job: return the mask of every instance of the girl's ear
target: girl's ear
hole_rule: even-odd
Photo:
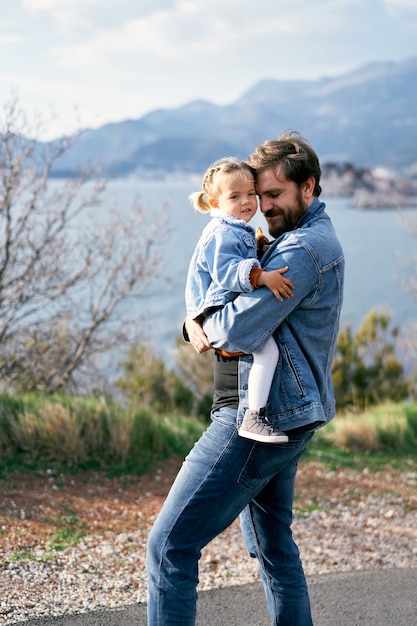
[[[208,199],[209,205],[213,208],[217,208],[218,206],[218,200],[214,198],[210,198]]]

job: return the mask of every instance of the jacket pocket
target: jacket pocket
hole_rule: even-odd
[[[301,375],[297,367],[296,359],[292,357],[291,351],[286,343],[280,343],[278,348],[282,351],[283,361],[283,365],[281,371],[282,380],[281,378],[280,390],[287,394],[289,389],[288,383],[290,383],[295,393],[298,397],[303,398],[306,396],[306,391],[303,385]]]

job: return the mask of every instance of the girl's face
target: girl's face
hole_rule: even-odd
[[[239,175],[224,175],[219,183],[219,192],[217,198],[210,199],[211,205],[234,216],[239,219],[249,222],[256,213],[258,206],[258,202],[253,178],[249,176],[245,178]]]

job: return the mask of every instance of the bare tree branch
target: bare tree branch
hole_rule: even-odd
[[[62,181],[51,180],[50,175],[54,162],[72,146],[77,136],[42,144],[36,140],[36,134],[17,104],[17,98],[4,106],[2,125],[0,129],[0,375],[6,382],[20,385],[28,389],[42,389],[49,392],[70,387],[76,379],[76,374],[96,355],[105,352],[127,340],[126,330],[135,317],[126,305],[127,301],[144,295],[161,266],[158,248],[162,219],[155,216],[155,211],[147,212],[136,199],[130,207],[121,210],[110,201],[105,181],[98,179],[91,168],[80,172],[78,178]]]

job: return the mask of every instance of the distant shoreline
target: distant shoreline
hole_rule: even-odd
[[[325,195],[351,198],[351,205],[356,208],[367,209],[391,208],[392,209],[417,207],[417,182],[413,179],[395,175],[394,173],[384,168],[368,169],[359,169],[350,164],[325,164],[323,167],[321,185]]]
[[[321,186],[323,196],[344,198],[349,199],[350,206],[357,209],[410,209],[417,208],[417,180],[397,176],[393,173],[379,168],[373,170],[357,168],[349,164],[324,164],[322,168]],[[161,170],[139,170],[127,176],[103,176],[110,183],[136,183],[151,184],[158,183],[181,184],[188,182],[199,185],[201,181],[201,174],[180,171],[176,172],[165,172]],[[76,177],[69,175],[68,177],[62,176],[51,176],[51,181],[57,182]]]

